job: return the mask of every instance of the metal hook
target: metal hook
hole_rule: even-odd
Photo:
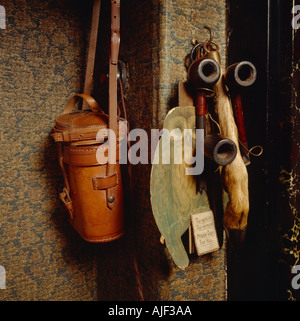
[[[192,62],[197,59],[199,58],[198,55],[199,53],[201,58],[203,51],[203,47],[202,47],[204,43],[200,42],[200,43],[195,44],[191,51],[190,56],[191,62]],[[200,50],[199,52],[197,51]]]
[[[209,26],[205,25],[204,28],[208,30],[210,35],[209,39],[206,43],[208,47],[213,40],[212,33],[212,32],[211,28]]]
[[[213,42],[212,29],[208,26],[206,25],[203,27],[209,31],[209,40],[208,40],[205,42],[198,42],[198,40],[193,38],[192,40],[191,38],[191,43],[193,46],[193,47],[190,54],[190,59],[192,63],[195,59],[197,59],[201,57],[206,53],[210,51],[208,48],[212,43],[216,45],[216,46],[218,50],[218,45]]]

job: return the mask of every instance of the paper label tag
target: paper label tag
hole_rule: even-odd
[[[198,256],[203,255],[215,251],[219,249],[219,244],[216,231],[213,213],[210,209],[209,211],[202,212],[191,214],[191,222],[195,245]]]

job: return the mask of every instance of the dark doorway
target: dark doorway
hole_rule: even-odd
[[[292,141],[297,137],[291,137],[291,123],[294,117],[292,113],[293,107],[291,100],[293,90],[291,73],[294,59],[293,47],[295,41],[291,24],[292,16],[292,2],[283,0],[262,1],[244,0],[227,0],[227,13],[228,65],[245,60],[252,62],[257,68],[257,79],[254,85],[242,93],[245,123],[249,147],[260,145],[265,149],[261,157],[251,157],[251,164],[247,167],[249,175],[249,186],[250,208],[247,235],[244,247],[239,251],[228,249],[228,300],[284,300],[289,299],[290,275],[290,266],[293,262],[288,262],[284,256],[284,241],[282,236],[291,228],[295,214],[290,212],[284,193],[282,174],[283,169],[289,171],[291,167],[291,149]]]

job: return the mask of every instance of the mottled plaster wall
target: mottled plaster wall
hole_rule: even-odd
[[[122,53],[128,65],[130,76],[127,96],[128,104],[128,116],[132,127],[143,128],[149,132],[151,128],[161,128],[167,112],[172,108],[178,105],[178,82],[186,79],[185,59],[191,48],[191,38],[197,38],[200,42],[208,39],[208,32],[203,28],[206,24],[212,28],[215,40],[220,44],[222,61],[225,66],[225,32],[226,24],[225,1],[194,1],[172,0],[160,1],[139,1],[138,5],[133,1],[128,1],[123,7],[124,12],[132,13],[123,15],[124,31],[122,42]],[[191,265],[184,271],[178,269],[170,258],[167,250],[159,241],[160,236],[152,214],[150,201],[149,188],[151,165],[144,165],[134,166],[133,171],[134,175],[135,213],[138,229],[138,256],[140,264],[142,280],[147,298],[165,300],[226,300],[225,251],[224,247],[216,253],[200,257],[191,257]]]
[[[187,55],[192,48],[190,40],[194,38],[200,42],[208,40],[209,35],[208,31],[202,28],[206,25],[212,28],[214,40],[219,43],[222,60],[222,64],[225,65],[225,40],[226,17],[225,10],[226,5],[225,1],[199,1],[193,0],[189,1],[171,0],[166,1],[159,1],[154,7],[156,15],[156,24],[155,29],[157,38],[153,44],[153,53],[157,63],[153,67],[154,73],[160,75],[159,77],[154,77],[153,127],[162,126],[162,122],[169,108],[176,106],[177,100],[177,82],[186,80],[186,71],[184,62]]]
[[[58,194],[62,186],[61,174],[57,165],[56,150],[49,136],[55,117],[62,112],[64,105],[73,93],[80,90],[82,83],[83,67],[85,62],[86,30],[84,14],[85,10],[78,1],[36,1],[16,0],[0,2],[6,8],[6,30],[0,30],[0,72],[1,76],[0,94],[1,98],[0,109],[0,135],[1,139],[0,150],[0,236],[1,240],[0,253],[0,264],[6,268],[6,289],[0,291],[0,300],[92,300],[97,299],[96,272],[93,248],[82,242],[69,226],[65,213],[58,199]]]

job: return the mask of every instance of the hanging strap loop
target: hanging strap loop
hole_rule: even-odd
[[[104,114],[104,112],[100,107],[94,98],[87,94],[74,94],[67,103],[64,109],[63,114],[70,113],[74,110],[76,102],[77,102],[79,98],[82,98],[87,104],[93,112],[99,112]]]

